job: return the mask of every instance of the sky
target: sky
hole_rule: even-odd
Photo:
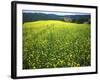
[[[23,13],[41,13],[50,14],[63,15],[89,15],[89,13],[82,13],[78,12],[80,13],[76,12],[60,12],[48,11],[42,11],[30,10],[23,10]]]

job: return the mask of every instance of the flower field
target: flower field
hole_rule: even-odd
[[[77,67],[90,66],[91,64],[91,45],[90,24],[82,24],[70,23],[62,21],[53,20],[49,20],[45,21],[45,20],[43,21],[27,22],[23,24],[23,59],[23,69],[34,69],[49,68],[53,68],[70,67]]]

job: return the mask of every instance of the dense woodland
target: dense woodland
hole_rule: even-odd
[[[89,15],[64,15],[64,16],[52,14],[36,13],[23,13],[23,24],[25,22],[29,22],[43,20],[59,20],[67,22],[78,23],[89,23],[90,25],[91,21],[90,23],[91,16]]]

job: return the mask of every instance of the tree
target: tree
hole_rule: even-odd
[[[72,19],[70,18],[64,17],[64,21],[67,22],[72,22]]]

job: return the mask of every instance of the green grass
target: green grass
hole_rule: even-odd
[[[90,66],[91,64],[91,50],[90,45],[91,47],[90,36],[90,25],[88,24],[83,24],[69,23],[61,21],[51,20],[47,20],[49,21],[44,21],[28,22],[23,24],[23,69],[32,69],[47,68],[51,68],[68,67],[75,67],[86,66]]]

